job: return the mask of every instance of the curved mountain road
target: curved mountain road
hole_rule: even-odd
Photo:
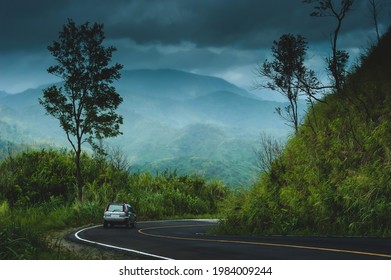
[[[263,259],[272,260],[348,260],[361,259],[365,260],[380,259],[391,259],[391,238],[332,237],[263,236],[225,236],[210,234],[209,230],[218,222],[214,220],[175,220],[173,221],[161,221],[139,222],[136,229],[129,229],[124,227],[104,228],[100,225],[84,229],[70,235],[71,240],[123,251],[133,254],[138,254],[151,259],[210,260],[259,260]]]

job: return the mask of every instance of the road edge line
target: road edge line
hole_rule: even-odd
[[[132,249],[125,248],[117,246],[107,244],[90,240],[83,238],[80,237],[79,234],[84,231],[90,229],[98,227],[100,227],[100,225],[96,225],[94,226],[88,227],[80,230],[75,233],[74,234],[75,237],[80,241],[92,244],[109,248],[119,250],[125,251],[137,254],[155,258],[165,260],[175,260],[173,259],[158,255],[148,253]]]

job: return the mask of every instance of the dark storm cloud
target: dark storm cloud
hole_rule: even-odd
[[[195,43],[198,46],[223,46],[230,45],[243,46],[246,38],[250,41],[254,40],[254,35],[262,30],[269,29],[275,25],[276,17],[274,16],[269,22],[265,16],[264,12],[273,8],[270,4],[276,1],[266,1],[266,4],[260,5],[261,1],[172,1],[154,1],[152,5],[147,6],[132,2],[119,14],[114,16],[112,28],[113,35],[117,37],[130,37],[138,43],[143,44],[154,42],[159,42],[165,44],[176,44],[186,41]]]
[[[146,68],[172,68],[204,74],[216,75],[241,85],[250,83],[252,67],[265,58],[275,40],[285,33],[301,34],[323,53],[329,52],[330,45],[329,40],[336,23],[333,18],[313,18],[309,16],[313,7],[298,0],[55,0],[0,0],[0,89],[15,92],[27,87],[37,86],[53,79],[45,70],[54,62],[47,49],[48,45],[58,38],[58,33],[69,17],[79,24],[87,21],[103,23],[108,44],[116,46],[115,60],[123,64],[125,69]],[[341,30],[340,47],[348,49],[365,47],[368,41],[369,32],[373,27],[366,0],[356,0],[354,8],[347,16]],[[324,59],[316,57],[311,60],[320,62]]]
[[[277,0],[271,1],[249,0],[191,1],[170,0],[166,1],[150,1],[146,2],[132,1],[120,7],[120,11],[111,15],[109,29],[114,37],[128,37],[141,44],[160,42],[164,44],[175,44],[185,41],[193,42],[198,46],[233,46],[239,48],[256,48],[269,47],[271,42],[280,34],[287,33],[300,33],[312,40],[318,41],[327,39],[335,23],[332,19],[316,19],[309,16],[313,6],[307,4],[303,4],[301,0]],[[370,18],[365,5],[366,0],[356,0],[355,12],[348,16],[346,23],[346,28],[343,32],[368,28],[370,24]]]
[[[56,35],[60,26],[58,23],[64,17],[58,15],[63,12],[67,1],[57,1],[45,0],[33,1],[11,0],[2,0],[0,3],[0,36],[1,40],[0,51],[9,51],[28,50],[45,47],[54,35]]]
[[[238,48],[256,48],[269,47],[272,40],[284,33],[301,33],[310,40],[325,40],[330,32],[333,25],[332,19],[315,19],[308,16],[313,7],[307,4],[303,4],[301,0],[240,0],[200,0],[196,1],[172,0],[159,1],[155,0],[146,1],[116,0],[111,1],[101,0],[61,0],[57,1],[49,0],[1,0],[0,19],[2,44],[0,50],[15,49],[24,49],[47,46],[56,36],[68,17],[78,22],[97,21],[105,23],[107,37],[118,38],[129,38],[140,44],[149,44],[158,42],[164,44],[177,44],[185,41],[194,43],[198,46],[232,46]],[[347,32],[370,27],[370,19],[367,9],[365,0],[356,0],[355,11],[348,15],[343,32]]]
[[[234,6],[229,0],[223,3],[216,1],[174,1],[155,1],[148,6],[133,2],[127,6],[123,8],[121,12],[110,17],[111,23],[108,27],[112,34],[118,38],[126,37],[131,38],[139,44],[146,44],[158,42],[164,44],[177,44],[185,41],[194,43],[198,46],[219,46],[237,44],[244,37],[248,36],[259,22],[254,22],[250,16],[246,12],[246,3],[242,2],[236,2]]]

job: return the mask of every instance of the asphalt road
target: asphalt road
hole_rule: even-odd
[[[87,243],[93,246],[101,246],[153,259],[205,260],[334,260],[353,260],[357,259],[368,260],[391,259],[391,238],[331,237],[264,236],[225,236],[210,234],[209,230],[216,225],[216,221],[210,220],[177,220],[175,221],[161,221],[139,222],[136,228],[132,229],[119,226],[105,229],[101,225],[84,229],[70,235],[69,238],[74,241]]]

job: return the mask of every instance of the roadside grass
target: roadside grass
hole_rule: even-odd
[[[90,253],[87,249],[83,254],[78,253],[76,254],[62,246],[62,236],[58,236],[58,231],[62,231],[91,223],[97,223],[100,216],[97,211],[101,212],[101,208],[94,204],[88,203],[82,205],[78,204],[65,205],[57,203],[59,202],[54,200],[34,207],[21,208],[11,209],[6,201],[0,204],[0,259],[18,260],[23,259],[86,259],[90,258]]]

